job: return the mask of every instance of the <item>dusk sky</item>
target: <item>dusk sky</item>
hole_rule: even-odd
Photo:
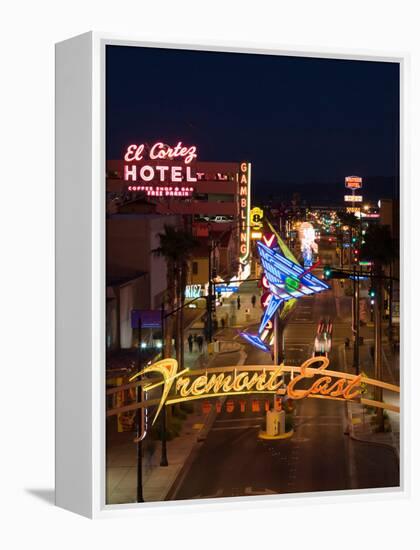
[[[173,145],[180,141],[188,145],[197,145],[199,161],[248,161],[252,163],[254,192],[275,194],[285,188],[312,183],[324,184],[326,193],[334,183],[340,184],[340,195],[344,188],[344,177],[353,174],[375,179],[375,185],[383,188],[383,196],[396,194],[394,185],[398,183],[399,157],[399,64],[275,56],[205,52],[114,46],[107,46],[107,156],[111,159],[122,158],[124,148],[131,143],[162,141]]]

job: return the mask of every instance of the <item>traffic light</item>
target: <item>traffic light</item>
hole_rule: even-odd
[[[323,271],[324,275],[325,278],[328,279],[330,278],[332,274],[332,270],[330,266],[328,265],[326,266],[325,266]]]
[[[376,294],[376,290],[374,288],[370,288],[369,290],[369,294],[370,298],[375,298]]]
[[[353,236],[351,240],[351,241],[353,244],[357,242],[357,237],[355,237]]]

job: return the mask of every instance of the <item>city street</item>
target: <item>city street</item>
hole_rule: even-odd
[[[205,441],[197,445],[193,461],[180,477],[174,499],[186,499],[261,494],[320,491],[377,487],[395,487],[399,485],[399,465],[393,450],[384,446],[356,441],[348,436],[346,403],[312,398],[296,402],[295,433],[291,439],[279,441],[264,441],[257,438],[258,430],[264,427],[265,418],[264,413],[250,413],[252,397],[248,397],[246,412],[240,413],[238,405],[232,414],[223,409],[218,415]],[[285,364],[299,365],[312,354],[314,337],[319,319],[326,316],[334,321],[333,344],[330,360],[332,370],[345,371],[344,356],[344,338],[351,335],[350,323],[337,318],[335,299],[332,291],[299,300],[285,331]],[[247,356],[246,364],[266,364],[271,362],[269,354],[258,350],[249,345],[245,345]],[[255,291],[251,282],[240,291],[245,297]],[[220,331],[219,338],[228,331]]]

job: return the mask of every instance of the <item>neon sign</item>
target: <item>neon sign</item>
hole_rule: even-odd
[[[185,288],[185,297],[190,299],[194,299],[200,297],[201,295],[201,291],[202,289],[200,284],[193,284],[191,285],[187,285]]]
[[[157,142],[149,149],[149,158],[152,160],[160,160],[182,158],[187,165],[197,158],[197,150],[196,146],[185,147],[180,141],[175,147],[171,147],[161,142]],[[145,151],[145,144],[135,145],[137,144],[133,144],[128,147],[123,159],[127,162],[137,162],[143,159]]]
[[[351,189],[358,189],[362,188],[362,178],[357,176],[349,176],[345,178],[345,187]]]
[[[265,310],[258,330],[258,334],[250,334],[246,332],[241,332],[240,335],[250,343],[262,350],[268,352],[270,351],[270,347],[263,342],[263,333],[268,323],[277,313],[281,305],[292,300],[326,290],[330,288],[327,284],[310,273],[310,269],[305,269],[300,265],[285,257],[278,251],[269,247],[261,242],[257,242],[257,247],[264,273],[262,281],[262,285],[269,290],[269,296],[264,299]],[[274,239],[263,239],[271,246],[273,246]]]
[[[190,187],[178,187],[158,186],[154,187],[154,186],[135,185],[131,186],[131,185],[126,188],[130,191],[144,191],[147,196],[155,196],[166,197],[170,196],[183,197],[189,197],[193,195],[194,188]]]
[[[250,224],[253,229],[257,231],[258,230],[262,228],[263,224],[262,222],[264,214],[262,209],[258,207],[255,207],[251,209],[250,214]]]
[[[299,228],[299,235],[301,243],[301,249],[305,267],[310,267],[312,264],[313,254],[318,252],[318,246],[315,240],[315,231],[311,223],[307,222],[303,222]]]
[[[124,155],[124,162],[123,179],[127,182],[137,183],[138,185],[131,185],[128,190],[133,191],[144,191],[150,196],[168,196],[185,197],[190,196],[195,189],[185,186],[178,190],[173,194],[158,184],[174,185],[197,182],[197,176],[191,164],[197,157],[197,146],[185,146],[179,141],[176,146],[172,147],[161,142],[157,142],[146,150],[146,144],[133,144],[128,147]],[[142,188],[144,184],[149,184],[146,190]],[[172,161],[178,161],[178,166]]]
[[[328,370],[329,358],[320,356],[308,359],[299,366],[275,365],[258,365],[238,367],[219,367],[190,371],[186,369],[178,372],[178,362],[174,359],[164,359],[145,368],[130,379],[132,381],[146,373],[155,373],[161,375],[162,380],[158,382],[152,381],[142,389],[146,392],[163,385],[161,399],[148,400],[141,403],[128,406],[123,410],[132,410],[139,407],[157,405],[157,411],[152,422],[155,422],[163,406],[187,401],[232,395],[257,394],[267,394],[286,395],[295,400],[310,398],[330,399],[347,401],[356,400],[363,404],[399,412],[398,406],[387,403],[366,399],[361,396],[363,386],[368,385],[399,393],[399,387],[394,385],[360,375]],[[284,378],[285,373],[294,373],[293,378],[286,384]],[[108,411],[107,416],[121,413],[120,409]],[[313,380],[312,384],[307,385],[307,380]]]
[[[356,195],[352,194],[354,195],[345,195],[344,197],[344,201],[347,202],[362,202],[363,200],[363,196],[361,195]]]
[[[239,183],[239,229],[240,251],[240,255],[239,259],[242,264],[246,263],[249,256],[250,248],[250,228],[249,223],[250,201],[250,187],[251,167],[250,163],[243,162],[240,164]]]

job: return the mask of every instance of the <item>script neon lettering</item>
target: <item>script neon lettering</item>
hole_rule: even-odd
[[[357,376],[349,383],[344,379],[340,379],[330,386],[332,379],[330,376],[323,376],[314,382],[309,389],[303,390],[295,387],[301,380],[313,378],[317,374],[322,374],[329,364],[328,358],[324,357],[316,357],[307,360],[300,366],[300,374],[290,381],[287,387],[287,392],[288,396],[294,399],[301,399],[311,395],[315,395],[319,393],[324,396],[339,397],[346,399],[352,399],[360,395],[360,389],[359,384],[361,379],[361,375]],[[308,373],[307,370],[313,363],[319,363],[320,361],[321,365],[318,369],[315,369],[316,373]]]
[[[173,159],[179,157],[184,158],[184,163],[187,164],[191,163],[197,156],[197,148],[194,146],[188,147],[182,146],[182,142],[178,142],[178,143],[175,147],[171,147],[161,142],[157,142],[151,147],[150,152],[150,158],[154,160],[155,159]]]
[[[246,369],[238,374],[235,367],[233,374],[231,367],[227,367],[229,374],[223,372],[208,374],[197,373],[196,378],[192,372],[186,375],[187,369],[177,372],[178,363],[173,359],[165,359],[147,367],[132,377],[130,381],[145,373],[159,373],[163,380],[144,387],[145,392],[163,384],[162,394],[153,423],[164,405],[191,399],[220,396],[227,394],[260,393],[258,392],[285,394],[294,399],[301,399],[306,397],[331,398],[347,400],[358,398],[361,392],[360,387],[363,376],[347,375],[340,377],[343,373],[330,372],[326,371],[330,361],[325,357],[314,357],[305,361],[299,368],[282,365],[274,368],[268,365],[262,367],[262,372],[255,372],[251,375]],[[302,380],[310,379],[318,377],[309,388],[301,389],[297,387]],[[285,372],[296,372],[297,369],[298,373],[286,386],[283,377]],[[379,387],[385,383],[365,378],[366,383]],[[375,401],[380,406],[398,411],[397,407]],[[386,384],[391,391],[400,391],[397,386]],[[170,391],[176,379],[175,394],[170,395]],[[333,377],[338,379],[332,384]],[[317,368],[313,366],[321,364]]]
[[[139,145],[133,144],[128,147],[126,152],[124,156],[124,160],[128,162],[141,160],[143,158],[144,144]]]

